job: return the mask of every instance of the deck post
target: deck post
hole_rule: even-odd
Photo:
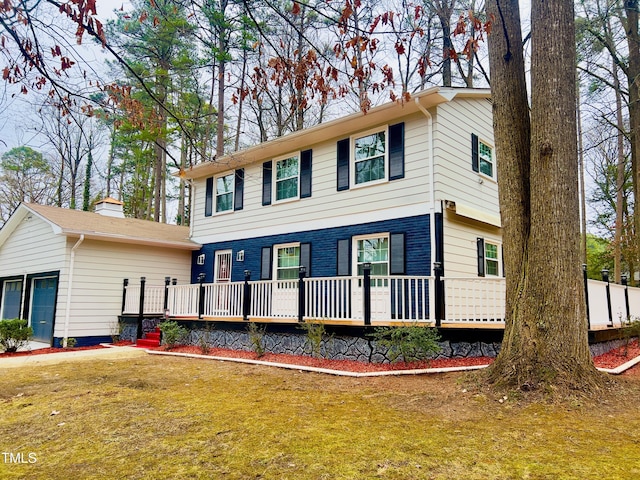
[[[364,325],[371,325],[371,282],[370,278],[371,272],[371,264],[367,262],[363,264],[363,276],[364,274],[363,283],[364,293],[363,297],[364,307]]]
[[[298,292],[298,322],[304,322],[305,304],[305,286],[304,279],[306,276],[306,266],[300,266],[299,269]]]
[[[163,311],[166,312],[168,308],[169,287],[169,286],[171,282],[171,277],[166,276],[165,279],[164,299],[163,302]]]
[[[587,264],[582,264],[583,273],[584,289],[585,295],[586,307],[587,325],[589,331],[591,327],[590,322],[589,299],[588,287],[588,283]]]
[[[142,276],[140,279],[140,287],[139,308],[137,328],[137,334],[136,338],[141,339],[143,335],[143,325],[144,311],[145,295],[145,291],[146,277]]]
[[[129,279],[125,278],[123,281],[123,288],[122,303],[121,314],[124,314],[126,304],[127,288],[129,283]]]
[[[433,266],[435,281],[434,289],[435,297],[434,313],[435,319],[435,323],[436,327],[440,327],[445,314],[444,287],[442,279],[442,275],[443,271],[441,262],[434,262]]]
[[[243,302],[242,308],[243,316],[243,321],[248,321],[251,303],[251,287],[250,283],[251,275],[251,270],[244,270]]]
[[[204,290],[205,292],[204,286],[205,274],[201,272],[198,276],[199,286],[199,290],[198,313],[198,318],[201,319],[203,318],[204,310],[205,299]]]
[[[625,321],[629,323],[630,317],[629,297],[628,294],[628,279],[626,275],[621,275],[621,282],[622,284],[625,288],[624,292],[625,296],[625,301],[626,317]]]
[[[606,288],[607,305],[608,309],[609,323],[608,327],[613,327],[613,319],[611,303],[610,286],[609,276],[609,272],[606,268],[601,271],[602,277],[602,281],[607,283]]]

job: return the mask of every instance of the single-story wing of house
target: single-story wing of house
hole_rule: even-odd
[[[189,239],[189,228],[124,217],[121,202],[108,198],[96,204],[96,213],[23,203],[16,210],[0,230],[0,319],[27,318],[34,331],[33,340],[58,347],[69,338],[75,338],[78,346],[90,345],[111,340],[112,334],[117,334],[118,316],[122,310],[123,294],[123,279],[144,277],[149,284],[163,284],[168,275],[180,282],[188,282],[191,274],[191,253],[201,247]]]

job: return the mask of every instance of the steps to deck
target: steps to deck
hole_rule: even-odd
[[[160,341],[161,333],[159,328],[156,328],[154,331],[144,334],[144,338],[136,340],[136,347],[143,348],[155,348],[160,346]]]

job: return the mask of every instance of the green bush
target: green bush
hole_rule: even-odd
[[[184,341],[188,333],[187,329],[174,321],[165,321],[161,323],[160,322],[159,327],[162,333],[162,339],[168,350],[173,348],[180,343]]]
[[[68,340],[67,341],[66,348],[73,348],[76,346],[77,342],[76,338],[70,337],[66,339]]]
[[[252,322],[248,324],[247,329],[249,336],[249,338],[252,348],[258,357],[262,357],[266,351],[264,343],[264,334],[266,330],[266,325],[260,326],[256,322]]]
[[[440,336],[435,328],[411,324],[397,327],[382,327],[376,328],[373,334],[371,335],[377,344],[388,349],[388,353],[389,359],[393,362],[400,358],[407,362],[429,359],[432,355],[440,352],[441,348],[438,343]]]
[[[325,327],[323,323],[317,322],[306,322],[299,327],[305,331],[306,338],[311,350],[312,357],[321,357],[321,349],[323,338],[326,333]]]
[[[6,352],[15,352],[20,348],[26,346],[33,335],[33,329],[28,326],[27,320],[19,319],[0,320],[0,347]]]

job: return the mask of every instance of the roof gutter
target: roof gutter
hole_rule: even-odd
[[[75,255],[76,251],[80,246],[83,242],[85,238],[84,234],[82,234],[71,250],[71,254],[70,258],[68,280],[67,293],[67,297],[65,315],[64,331],[63,340],[63,347],[66,348],[67,346],[70,318],[71,300],[72,296],[73,280],[74,273]]]

